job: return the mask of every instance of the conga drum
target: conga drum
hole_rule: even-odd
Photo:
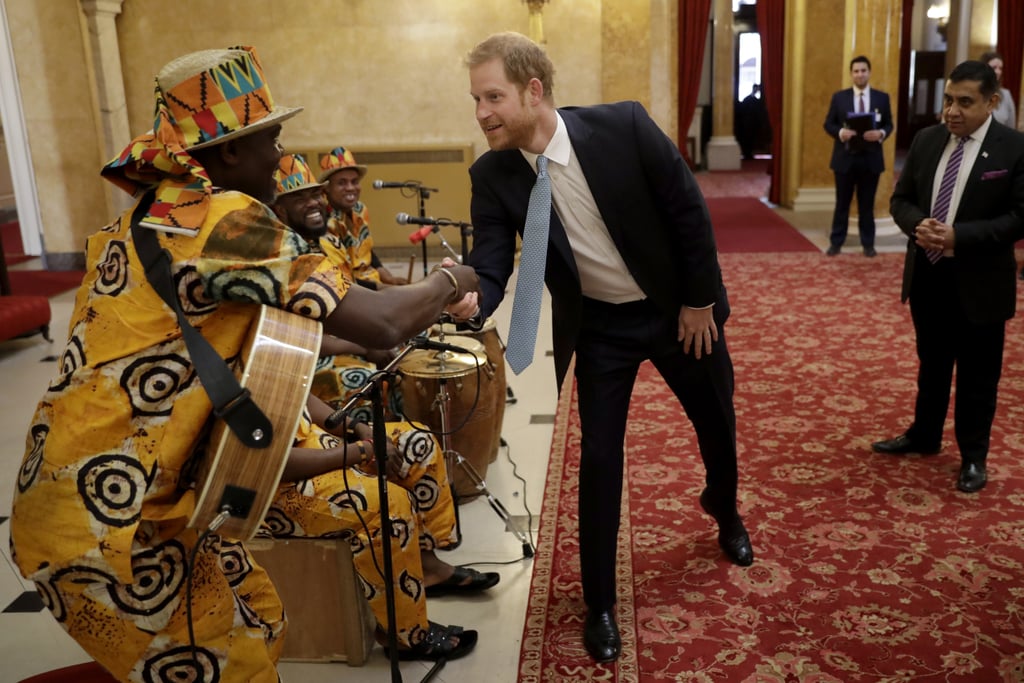
[[[406,355],[397,367],[402,379],[402,403],[406,419],[422,423],[438,434],[438,439],[444,443],[443,428],[448,432],[448,447],[462,456],[483,480],[486,474],[491,446],[495,383],[487,368],[488,361],[483,344],[469,337],[446,336],[443,342],[466,349],[466,353],[449,351],[415,350]],[[449,457],[449,474],[460,502],[481,494],[472,478]],[[447,425],[442,425],[442,407],[439,399],[442,383],[448,397]]]
[[[448,335],[457,335],[474,339],[483,344],[488,361],[488,366],[493,375],[493,380],[495,385],[492,427],[493,431],[490,443],[489,462],[494,462],[497,458],[500,446],[506,399],[507,384],[504,354],[505,346],[498,333],[493,318],[487,318],[479,331],[469,330],[459,330],[456,325],[448,323],[434,325],[431,331],[433,336],[441,334],[447,338]]]

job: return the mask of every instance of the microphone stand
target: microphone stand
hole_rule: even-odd
[[[462,258],[459,262],[463,264],[468,263],[469,255],[469,248],[468,239],[473,233],[473,229],[470,224],[462,223],[460,225],[461,249]]]
[[[398,683],[402,681],[399,663],[396,618],[394,576],[391,547],[393,534],[388,502],[387,479],[387,437],[384,413],[384,403],[380,385],[384,380],[393,376],[392,370],[406,354],[413,350],[413,346],[406,346],[385,368],[371,375],[366,384],[355,393],[344,406],[327,417],[324,425],[330,430],[342,424],[354,406],[369,394],[372,404],[374,453],[377,470],[377,478],[382,530],[383,577],[385,585],[388,649],[392,681]]]
[[[426,218],[425,201],[430,196],[430,188],[420,186],[418,190],[419,201],[418,204],[419,218]],[[429,273],[428,268],[428,254],[426,240],[421,242],[422,249],[423,269],[423,277],[426,278]]]
[[[435,233],[443,246],[458,264],[463,264],[467,257],[465,250],[465,245],[463,242],[463,254],[459,255],[451,246],[439,231]],[[424,241],[424,248],[425,246],[425,239]]]

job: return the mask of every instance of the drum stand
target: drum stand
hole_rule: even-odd
[[[438,390],[432,407],[437,406],[440,422],[439,438],[449,472],[454,472],[455,466],[460,467],[476,488],[485,498],[494,511],[521,543],[524,557],[531,559],[534,555],[534,549],[525,533],[520,529],[504,506],[488,489],[486,483],[472,464],[451,446],[450,424],[451,420],[450,412],[451,396],[448,391],[446,378],[442,375],[438,381]],[[450,473],[452,494],[458,511],[458,494],[455,488],[454,478]],[[458,514],[456,516],[458,537],[456,545],[461,544],[462,534]],[[438,355],[442,357],[448,352],[442,351]]]

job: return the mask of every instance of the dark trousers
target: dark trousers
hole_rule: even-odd
[[[914,422],[907,432],[909,439],[928,448],[940,446],[949,403],[954,365],[956,369],[956,393],[954,411],[954,425],[956,440],[964,462],[984,463],[988,453],[991,429],[996,409],[998,385],[1001,373],[1006,322],[977,324],[968,319],[956,287],[956,271],[952,259],[943,258],[936,264],[931,264],[922,252],[915,261],[914,278],[910,293],[910,308],[915,330],[919,362],[918,387]]]
[[[854,157],[854,161],[847,172],[835,172],[836,200],[830,237],[830,245],[841,248],[848,233],[849,209],[855,192],[856,193],[858,208],[858,227],[862,248],[874,247],[875,236],[874,203],[880,174],[868,168],[865,160],[861,157]]]
[[[734,377],[723,330],[724,320],[716,319],[720,334],[711,354],[696,360],[692,351],[684,356],[681,343],[676,341],[677,321],[664,315],[649,301],[614,305],[584,298],[583,321],[577,346],[575,371],[582,434],[579,497],[579,525],[581,570],[584,599],[589,609],[596,611],[610,609],[615,602],[615,565],[624,464],[624,440],[629,402],[640,363],[650,359],[680,402],[695,429],[714,508],[727,512],[735,509],[737,485],[736,422],[733,401]]]

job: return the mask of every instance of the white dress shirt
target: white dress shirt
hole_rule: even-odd
[[[566,126],[560,115],[556,111],[557,123],[556,130],[542,155],[549,159],[548,168],[551,184],[553,206],[566,232],[578,270],[583,295],[589,298],[616,304],[645,299],[645,295],[630,273],[615,244],[601,215],[571,144]],[[520,150],[536,172],[536,154]]]

